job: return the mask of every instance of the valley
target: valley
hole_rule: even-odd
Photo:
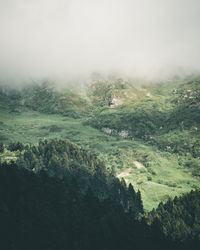
[[[200,147],[199,134],[199,95],[199,81],[195,79],[174,81],[166,84],[158,83],[154,84],[135,82],[128,82],[118,79],[111,80],[110,82],[94,82],[85,93],[76,90],[72,91],[65,90],[65,92],[57,90],[47,84],[37,86],[20,91],[6,90],[2,88],[0,102],[0,140],[7,145],[12,142],[20,141],[25,144],[33,144],[37,145],[39,140],[50,139],[64,139],[72,142],[96,155],[100,160],[104,162],[108,170],[113,172],[120,178],[124,178],[127,183],[132,183],[135,189],[141,191],[144,207],[148,212],[162,201],[166,201],[170,197],[174,197],[200,187],[199,180],[200,169],[199,152]],[[7,150],[0,155],[2,159],[8,161],[16,157],[14,153]]]

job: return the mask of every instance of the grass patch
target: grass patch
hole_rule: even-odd
[[[117,175],[128,172],[125,177],[126,183],[132,183],[136,189],[140,189],[142,194],[143,201],[145,209],[149,210],[156,206],[161,201],[166,199],[189,191],[194,188],[200,188],[200,184],[198,176],[199,170],[199,161],[196,157],[195,161],[192,156],[199,155],[198,135],[199,127],[194,126],[188,129],[179,127],[174,130],[168,131],[166,127],[161,126],[163,121],[167,121],[172,116],[171,112],[175,104],[171,100],[178,98],[179,94],[172,96],[173,84],[166,86],[149,86],[133,88],[128,84],[118,84],[116,91],[111,85],[105,95],[103,100],[101,95],[93,96],[91,102],[99,101],[99,106],[93,107],[93,110],[88,117],[79,115],[73,118],[73,115],[64,117],[62,112],[56,113],[58,107],[62,104],[66,109],[64,115],[67,115],[68,107],[65,101],[67,97],[67,93],[63,96],[56,94],[54,97],[57,103],[53,113],[47,113],[48,110],[39,111],[30,109],[25,106],[20,107],[20,112],[9,112],[13,107],[17,105],[17,99],[11,102],[4,95],[0,100],[0,140],[7,144],[11,142],[20,141],[24,143],[30,143],[37,144],[39,139],[67,139],[92,152],[105,162],[108,169],[114,169]],[[99,129],[102,127],[111,127],[117,131],[124,130],[131,130],[132,137],[124,138],[115,132],[115,136],[107,134]],[[77,104],[73,108],[73,102],[69,103],[69,111],[79,107],[77,112],[80,114],[81,102],[83,102],[83,111],[87,114],[88,108],[84,100],[80,102],[78,96],[71,93],[69,98]],[[112,91],[114,91],[114,95],[122,99],[123,104],[118,107],[110,108],[109,103],[113,97]],[[8,153],[0,155],[1,159],[8,159],[17,156]],[[142,164],[143,168],[137,168],[134,162]],[[40,95],[47,94],[47,90],[43,89]],[[47,102],[45,108],[48,108]],[[92,127],[88,125],[96,125]]]

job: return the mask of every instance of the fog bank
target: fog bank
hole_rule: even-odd
[[[132,76],[141,76],[150,77],[180,69],[184,72],[193,70],[200,71],[200,34],[199,30],[200,20],[200,0],[194,0],[35,0],[0,0],[0,82],[7,81],[11,83],[43,78],[56,78],[65,79],[86,77],[93,72],[117,74]]]

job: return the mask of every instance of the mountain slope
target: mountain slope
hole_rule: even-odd
[[[27,88],[20,91],[2,89],[0,101],[0,113],[1,117],[0,130],[0,140],[7,144],[17,141],[37,144],[39,139],[50,139],[57,138],[69,140],[96,154],[98,158],[105,163],[107,169],[116,173],[121,179],[122,175],[127,183],[132,183],[136,189],[140,188],[145,208],[149,210],[158,205],[161,200],[166,201],[170,197],[179,195],[199,186],[200,163],[199,158],[200,153],[199,122],[198,92],[199,86],[199,78],[194,79],[174,80],[170,82],[150,84],[146,82],[141,83],[119,79],[113,79],[109,82],[97,82],[89,86],[87,97],[76,90],[74,99],[71,91],[65,90],[65,92],[58,90],[46,85]],[[65,105],[61,105],[59,99],[63,94],[68,101],[64,100]],[[7,150],[2,157],[14,157]],[[138,168],[136,162],[144,167]],[[82,104],[82,100],[86,100],[86,105]],[[187,98],[182,97],[189,93]],[[70,101],[72,106],[67,106]],[[70,115],[71,110],[74,115]],[[40,96],[40,91],[43,97]]]

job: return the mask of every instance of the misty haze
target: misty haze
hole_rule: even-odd
[[[133,76],[154,77],[180,70],[189,72],[198,71],[200,66],[200,55],[199,51],[200,41],[199,29],[200,17],[200,4],[198,0],[165,0],[101,0],[73,0],[42,0],[36,1],[28,0],[0,0],[0,68],[1,82],[11,78],[13,82],[18,79],[23,80],[47,77],[54,78],[85,77],[94,72],[100,72],[104,74],[117,73]]]
[[[130,250],[187,250],[200,249],[200,57],[200,0],[0,0],[0,250]]]

